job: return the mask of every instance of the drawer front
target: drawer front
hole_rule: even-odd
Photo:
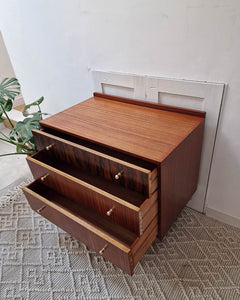
[[[59,159],[75,165],[87,170],[96,175],[102,176],[108,180],[114,181],[127,188],[141,193],[147,196],[149,196],[156,190],[158,185],[157,174],[157,169],[151,170],[146,169],[124,161],[120,159],[113,157],[90,148],[85,147],[76,143],[71,142],[40,130],[33,130],[33,134],[38,150],[41,150],[52,144],[50,151],[54,151],[54,155]]]
[[[152,215],[157,215],[157,192],[149,199],[145,200],[140,208],[117,197],[76,178],[36,160],[32,157],[28,157],[27,161],[35,179],[43,178],[44,184],[63,195],[85,206],[94,210],[112,220],[116,223],[135,233],[139,236],[143,233],[143,231],[151,221],[151,217],[148,217],[148,211],[151,211],[151,207],[156,207]]]
[[[132,275],[133,269],[133,260],[129,254],[130,249],[125,245],[120,243],[97,228],[83,220],[80,219],[70,213],[65,211],[64,209],[49,201],[32,191],[27,187],[23,188],[25,194],[32,209],[37,212],[50,221],[64,230],[96,252],[101,254],[105,258],[107,259],[127,273]]]

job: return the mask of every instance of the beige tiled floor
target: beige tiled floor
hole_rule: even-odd
[[[4,195],[7,191],[11,189],[11,187],[18,184],[22,181],[31,176],[31,174],[28,166],[26,160],[26,156],[24,155],[14,155],[12,156],[0,157],[0,196]],[[2,141],[0,141],[0,154],[15,152],[15,147],[12,145]],[[8,134],[10,130],[6,128],[2,129],[0,127],[0,129],[4,134]]]

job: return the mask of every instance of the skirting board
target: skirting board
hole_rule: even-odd
[[[240,228],[240,218],[239,218],[225,214],[221,212],[211,208],[206,207],[206,216],[210,217],[227,224]]]

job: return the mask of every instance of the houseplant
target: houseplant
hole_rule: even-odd
[[[8,113],[12,110],[13,106],[13,102],[16,96],[20,94],[20,84],[16,78],[4,78],[0,84],[0,123],[4,122],[5,119],[7,119],[11,127],[11,131],[8,135],[4,134],[0,129],[0,140],[7,142],[16,146],[16,152],[10,153],[0,154],[0,156],[14,155],[19,154],[31,155],[37,151],[34,141],[32,133],[32,129],[39,129],[40,127],[39,123],[42,119],[42,116],[47,114],[41,112],[40,104],[43,102],[44,98],[42,97],[36,101],[30,104],[26,105],[23,111],[24,120],[18,122],[14,125],[9,117]],[[32,108],[36,108],[36,111],[30,112]]]

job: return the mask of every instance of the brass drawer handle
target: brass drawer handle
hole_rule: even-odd
[[[45,148],[47,151],[51,149],[54,145],[55,144],[51,144],[49,145],[45,147],[47,148]]]
[[[106,244],[99,252],[100,255],[104,255],[103,254],[108,246],[108,244]]]
[[[36,211],[40,214],[42,211],[43,210],[48,206],[45,205],[43,206]]]
[[[111,209],[106,212],[107,216],[111,216],[112,213],[115,208],[114,205]]]
[[[40,179],[42,182],[46,180],[45,179],[50,175],[48,174],[45,175],[40,178]]]
[[[121,171],[119,172],[114,176],[117,181],[121,176],[122,176],[123,172],[124,171]]]

